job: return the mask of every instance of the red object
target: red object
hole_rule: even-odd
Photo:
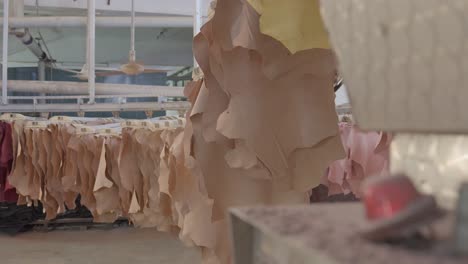
[[[424,195],[418,192],[410,179],[406,175],[372,177],[367,179],[364,183],[362,193],[367,216],[367,222],[362,231],[362,235],[367,238],[374,241],[381,241],[392,238],[404,237],[415,232],[424,225],[428,225],[444,215],[444,211],[439,208],[434,197],[429,195]]]
[[[410,179],[403,175],[397,175],[397,176],[378,178],[374,180],[368,181],[363,191],[363,197],[366,209],[367,218],[372,221],[377,220],[385,220],[394,217],[409,207],[413,203],[419,200],[422,196],[416,189]]]

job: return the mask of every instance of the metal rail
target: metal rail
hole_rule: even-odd
[[[41,104],[37,103],[37,99],[33,101],[36,103],[30,104],[18,104],[0,105],[0,112],[7,113],[7,112],[18,113],[41,113],[74,112],[114,112],[137,111],[154,111],[177,110],[187,110],[190,106],[190,102],[149,102],[127,103],[105,103],[85,104],[78,102],[76,104],[68,103],[70,104],[57,103],[55,104],[51,103]]]
[[[60,95],[52,96],[46,95],[48,96],[9,96],[9,99],[28,100],[34,100],[47,99],[54,100],[75,99],[89,99],[89,96],[85,95]],[[117,94],[113,95],[96,95],[95,98],[97,99],[110,98],[108,99],[123,98],[157,98],[160,96],[153,94]]]
[[[34,17],[10,18],[9,21],[10,26],[14,28],[41,27],[49,27],[53,28],[58,27],[62,28],[65,27],[83,27],[87,26],[87,17],[72,16],[58,17]],[[193,18],[186,16],[155,16],[151,17],[139,17],[135,19],[135,27],[160,28],[189,28],[193,27]],[[121,17],[96,17],[96,27],[130,27],[131,22],[131,18],[127,16],[123,16]],[[5,21],[0,23],[5,24]]]
[[[90,97],[86,95],[42,96],[10,96],[9,100],[28,100],[32,103],[23,103],[11,104],[0,107],[0,112],[5,112],[28,113],[33,112],[37,113],[60,112],[113,112],[136,111],[153,111],[176,110],[176,111],[189,109],[190,105],[188,101],[177,101],[182,97],[171,97],[169,98],[175,101],[163,102],[127,102],[127,98],[160,98],[159,96],[152,94],[128,94],[124,95],[118,94],[113,95],[99,95],[95,96],[95,99],[113,99],[113,102],[100,102],[93,104],[89,104]],[[75,100],[75,103],[51,103],[55,100]],[[47,99],[49,103],[45,103]]]
[[[351,114],[352,112],[352,110],[351,105],[347,104],[346,105],[338,106],[337,105],[336,110],[337,114]]]
[[[7,82],[9,91],[14,92],[31,92],[52,94],[75,95],[88,95],[88,84],[84,82],[73,82],[51,81],[32,81],[12,80]],[[184,97],[183,87],[169,86],[138,85],[103,83],[96,83],[96,95],[123,95],[131,93],[136,95],[140,95],[144,94],[148,95],[174,97]]]

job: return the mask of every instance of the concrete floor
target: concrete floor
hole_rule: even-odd
[[[110,230],[74,231],[54,231],[46,233],[32,232],[21,234],[14,237],[0,235],[0,264],[6,264],[193,264],[200,263],[200,253],[195,249],[186,247],[174,237],[168,234],[160,233],[154,230],[125,228]]]

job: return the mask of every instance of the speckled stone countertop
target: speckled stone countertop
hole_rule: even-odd
[[[387,244],[377,244],[366,240],[358,234],[366,223],[363,208],[360,203],[329,203],[306,206],[282,207],[262,207],[234,209],[232,213],[262,232],[286,241],[290,244],[309,253],[317,252],[329,259],[329,263],[344,264],[414,264],[418,263],[431,264],[468,264],[468,257],[458,258],[450,254],[450,233],[452,229],[453,217],[449,216],[434,225],[435,232],[437,238],[430,247],[418,250]]]

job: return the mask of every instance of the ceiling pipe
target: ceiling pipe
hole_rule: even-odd
[[[30,33],[29,29],[24,27],[18,28],[12,27],[10,24],[10,33],[14,34],[39,60],[48,60],[48,56],[46,53],[41,47],[37,40],[36,41]],[[24,0],[14,0],[10,8],[10,19],[14,18],[16,19],[20,19],[24,18]]]
[[[45,61],[49,59],[45,51],[43,51],[41,47],[37,41],[33,38],[28,29],[24,29],[24,33],[15,33],[16,37],[41,61]]]
[[[87,17],[69,16],[64,17],[23,17],[21,18],[13,17],[9,19],[10,26],[16,28],[39,27],[83,27],[87,26]],[[193,28],[193,18],[185,16],[154,16],[152,17],[137,17],[135,20],[135,27],[147,27],[152,28],[156,27],[171,28]],[[131,17],[125,16],[116,16],[114,17],[96,17],[96,27],[117,27],[126,28],[131,26]]]
[[[50,81],[33,81],[11,80],[7,83],[9,91],[30,93],[31,92],[61,95],[88,95],[88,83],[84,82],[72,82]],[[158,97],[162,96],[171,97],[184,97],[183,87],[162,86],[140,85],[117,84],[101,83],[96,83],[96,95],[128,95],[129,93],[133,94],[152,95]]]

